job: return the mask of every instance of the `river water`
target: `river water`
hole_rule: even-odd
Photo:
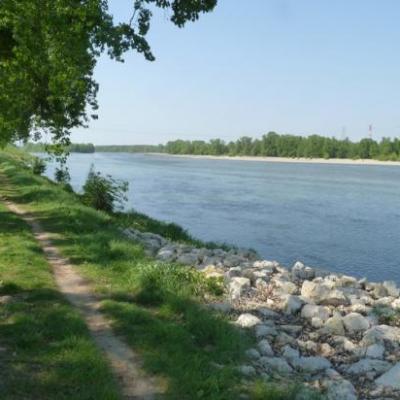
[[[184,227],[194,236],[207,241],[224,242],[255,249],[265,258],[277,260],[285,266],[290,266],[298,259],[309,265],[376,280],[394,280],[400,283],[400,167],[318,164],[297,164],[180,158],[154,155],[118,153],[96,153],[92,154],[72,154],[68,161],[74,189],[80,190],[85,180],[91,164],[98,170],[129,182],[130,188],[127,209],[131,208],[162,220],[174,222]],[[50,165],[47,172],[49,177],[53,176],[54,166]]]

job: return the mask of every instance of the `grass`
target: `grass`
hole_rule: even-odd
[[[77,195],[64,191],[62,187],[32,173],[21,166],[21,153],[0,153],[0,175],[7,176],[8,184],[0,183],[0,193],[28,209],[49,232],[56,234],[55,244],[74,263],[81,274],[91,281],[95,290],[103,298],[102,311],[112,319],[115,330],[127,340],[141,356],[146,370],[164,377],[168,384],[166,398],[183,400],[188,399],[235,400],[244,392],[254,399],[292,399],[292,395],[275,387],[254,382],[243,384],[236,367],[245,361],[244,351],[253,344],[253,339],[235,328],[226,318],[210,311],[203,305],[204,297],[218,295],[218,285],[208,283],[198,272],[176,265],[161,265],[146,256],[140,244],[134,243],[122,236],[118,228],[121,216],[116,217],[96,211],[81,204]],[[171,228],[138,214],[132,214],[128,217],[134,226],[162,233]],[[58,314],[60,318],[72,312],[61,309]],[[28,254],[22,254],[20,261],[32,259]],[[179,232],[181,240],[188,240],[185,233]],[[80,359],[83,363],[86,358],[84,351]],[[14,279],[10,276],[8,284],[14,284]],[[57,332],[63,324],[58,324],[54,328]],[[108,397],[90,397],[113,399],[112,395]],[[31,242],[30,247],[35,248],[35,244]],[[36,247],[35,253],[41,254]],[[172,235],[176,239],[176,231]],[[53,289],[52,295],[57,296]],[[107,377],[104,382],[111,380]],[[8,332],[13,330],[10,326]]]
[[[116,400],[120,398],[118,390],[113,380],[107,364],[93,343],[81,318],[58,293],[47,263],[39,247],[26,224],[0,204],[0,296],[10,296],[11,301],[0,306],[0,398],[5,400],[24,399],[54,399],[87,400],[91,399]]]

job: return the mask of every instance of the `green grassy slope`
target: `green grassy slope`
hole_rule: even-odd
[[[0,192],[32,212],[46,230],[56,235],[55,245],[76,265],[79,272],[91,281],[96,291],[103,299],[103,310],[114,322],[114,327],[143,357],[145,370],[165,377],[168,384],[167,399],[185,399],[236,400],[242,392],[252,393],[251,399],[291,399],[290,395],[253,382],[244,385],[236,369],[244,358],[244,350],[251,345],[252,339],[240,332],[224,317],[210,312],[202,304],[205,296],[216,296],[218,292],[217,284],[206,282],[198,272],[174,265],[160,265],[145,255],[141,246],[122,237],[116,222],[121,218],[108,215],[83,206],[76,195],[66,192],[59,186],[43,178],[32,175],[30,171],[21,167],[21,162],[15,159],[21,155],[0,152],[0,175],[6,176],[9,183],[0,185]],[[21,254],[21,261],[30,258],[27,254]],[[59,311],[60,319],[65,312]],[[29,248],[36,248],[33,243]]]

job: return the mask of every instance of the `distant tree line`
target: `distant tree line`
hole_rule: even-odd
[[[164,146],[162,145],[109,145],[99,146],[95,146],[96,151],[101,152],[122,152],[135,153],[164,152]]]
[[[74,153],[94,153],[95,151],[95,146],[91,143],[72,143],[67,146],[66,147],[67,152]],[[34,153],[37,152],[45,152],[47,148],[45,143],[37,143],[27,142],[23,147],[26,151]]]
[[[170,154],[208,155],[247,156],[284,157],[297,158],[301,157],[308,158],[342,158],[359,159],[400,160],[400,138],[393,139],[385,138],[378,142],[369,138],[365,138],[357,142],[353,142],[348,139],[339,140],[335,138],[330,138],[317,135],[312,135],[307,137],[291,135],[280,135],[274,132],[270,132],[259,139],[254,139],[250,137],[242,137],[235,141],[226,142],[219,139],[214,139],[207,142],[199,140],[191,141],[179,140],[169,142],[161,150]]]

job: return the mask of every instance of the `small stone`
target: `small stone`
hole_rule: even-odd
[[[273,326],[261,325],[257,325],[255,330],[255,334],[257,338],[260,338],[268,336],[276,336],[278,333],[275,327]]]
[[[281,374],[290,374],[293,370],[287,362],[283,358],[275,357],[262,357],[260,360],[260,364],[262,365],[269,371],[277,372]]]
[[[400,362],[399,362],[381,376],[375,381],[376,384],[393,389],[400,390]]]
[[[343,336],[345,332],[343,323],[342,318],[338,315],[334,315],[325,322],[323,327],[321,329],[322,332],[327,334],[334,335],[339,335]]]
[[[352,334],[354,333],[366,331],[369,327],[369,323],[365,317],[358,313],[353,312],[343,317],[342,320],[347,331]]]
[[[366,348],[366,357],[370,358],[379,359],[383,359],[383,357],[385,349],[383,345],[379,344],[375,344],[370,346]]]
[[[13,301],[13,297],[9,295],[2,295],[4,296],[0,296],[0,304],[4,304],[3,305],[11,303]]]
[[[359,375],[364,374],[372,372],[376,375],[381,374],[386,371],[390,368],[391,364],[385,361],[367,358],[362,359],[355,363],[350,365],[347,369],[348,374]]]
[[[321,306],[310,304],[306,304],[302,309],[301,314],[302,318],[309,319],[313,319],[311,318],[316,317],[324,321],[325,321],[329,318],[331,313],[329,308],[325,306]]]
[[[248,278],[240,277],[233,277],[229,283],[229,293],[231,297],[232,300],[238,300],[245,292],[249,290],[251,286],[251,282]]]
[[[253,348],[246,350],[245,354],[246,354],[247,357],[251,359],[258,360],[261,356],[258,350]]]
[[[283,348],[282,356],[287,360],[290,362],[293,359],[299,358],[300,356],[300,354],[298,350],[297,349],[293,349],[291,346],[287,345],[286,344]]]
[[[269,340],[263,339],[258,344],[258,348],[261,354],[265,356],[274,356],[274,351],[273,351],[271,346],[268,341]]]
[[[239,367],[240,374],[241,373],[246,376],[253,376],[257,373],[256,372],[255,368],[249,365],[243,365]]]
[[[296,262],[292,268],[291,272],[294,279],[306,280],[310,280],[314,278],[315,276],[315,271],[313,268],[306,266],[302,263],[298,261],[299,262]]]
[[[327,400],[356,400],[358,399],[356,391],[353,385],[349,381],[345,380],[335,380],[329,382],[326,395]]]
[[[241,314],[236,321],[236,324],[243,328],[251,328],[256,326],[257,325],[262,323],[262,321],[257,317],[253,315],[248,313],[243,313],[245,314]]]
[[[288,294],[283,297],[282,306],[283,310],[288,314],[295,314],[300,310],[304,303],[303,302],[300,298],[299,296]]]
[[[292,360],[291,364],[298,370],[302,372],[312,373],[313,374],[318,372],[323,371],[331,367],[331,363],[326,358],[317,356],[312,356],[310,357],[301,357],[297,359]]]
[[[399,289],[394,281],[384,281],[382,285],[387,291],[389,296],[395,297],[399,297],[400,293],[400,289]]]

